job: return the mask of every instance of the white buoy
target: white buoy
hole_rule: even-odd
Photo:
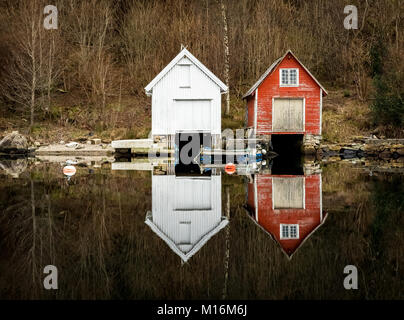
[[[76,168],[74,166],[70,165],[63,167],[63,174],[69,177],[74,176],[76,172]]]

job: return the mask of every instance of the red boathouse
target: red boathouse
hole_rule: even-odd
[[[325,221],[327,214],[323,215],[322,206],[321,174],[316,174],[305,176],[293,176],[264,174],[254,176],[253,182],[248,184],[247,208],[251,218],[273,238],[280,246],[289,259],[297,250]]]
[[[323,87],[310,72],[297,58],[289,49],[282,57],[276,60],[247,92],[242,98],[246,100],[247,106],[247,121],[246,126],[260,138],[267,141],[271,139],[272,135],[278,135],[291,134],[298,135],[302,138],[305,145],[309,148],[320,144],[321,136],[322,110],[322,98],[327,95],[327,91]]]

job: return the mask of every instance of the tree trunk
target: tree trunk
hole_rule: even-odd
[[[36,69],[36,55],[35,51],[36,39],[35,20],[33,20],[31,24],[31,51],[32,73],[31,89],[30,110],[30,131],[32,130],[34,123],[34,118],[35,98],[35,94],[37,78]]]
[[[228,285],[229,270],[230,250],[230,226],[229,224],[226,228],[225,239],[226,250],[225,251],[224,265],[225,273],[224,284],[222,294],[222,298],[224,301],[227,297]],[[228,186],[226,186],[226,216],[229,221],[230,219],[230,190]]]
[[[228,114],[230,113],[230,97],[229,82],[230,78],[229,73],[229,53],[228,32],[228,26],[226,12],[226,8],[224,4],[223,0],[220,1],[222,15],[224,32],[223,35],[223,40],[225,52],[225,67],[224,74],[225,82],[228,88],[228,90],[226,94],[226,106],[225,113]]]

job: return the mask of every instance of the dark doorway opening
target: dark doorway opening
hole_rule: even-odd
[[[176,161],[175,170],[176,174],[196,174],[200,173],[199,169],[200,159],[200,155],[202,148],[211,148],[211,134],[202,132],[180,132],[176,133],[175,140],[175,153]]]
[[[303,135],[287,134],[283,135],[272,135],[272,142],[273,150],[279,155],[273,159],[272,170],[272,174],[286,174],[299,175],[303,174],[303,170],[302,159],[303,155],[302,153]]]

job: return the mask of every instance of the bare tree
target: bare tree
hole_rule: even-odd
[[[220,0],[221,9],[223,25],[223,42],[225,53],[224,75],[226,85],[229,88],[230,76],[229,73],[230,66],[229,57],[230,56],[229,51],[228,29],[227,17],[226,12],[226,7],[223,1],[224,0]],[[230,89],[228,89],[227,93],[226,94],[226,114],[230,114]]]
[[[70,13],[68,27],[69,35],[70,39],[76,46],[71,57],[75,64],[79,84],[89,100],[100,105],[102,112],[105,108],[106,104],[106,98],[112,87],[111,71],[113,65],[111,56],[108,51],[109,35],[112,25],[113,12],[111,7],[109,1],[103,0],[99,1],[95,0],[85,1],[70,0],[69,7]]]
[[[47,109],[50,104],[52,86],[59,75],[58,68],[56,61],[56,31],[46,30],[43,26],[43,14],[44,2],[39,0],[32,0],[30,1],[21,1],[15,6],[10,7],[7,13],[10,23],[9,27],[11,35],[10,39],[11,43],[8,48],[9,52],[7,59],[7,64],[3,65],[3,77],[0,83],[0,89],[3,95],[18,105],[23,107],[23,110],[29,110],[30,128],[31,130],[34,124],[35,112],[44,105],[43,97],[46,90],[47,93]]]

